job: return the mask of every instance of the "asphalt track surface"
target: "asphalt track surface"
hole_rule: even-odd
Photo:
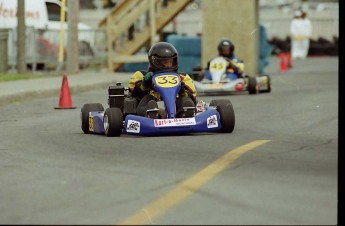
[[[153,224],[250,225],[336,225],[338,214],[338,111],[339,104],[338,87],[338,58],[321,57],[294,62],[294,68],[281,74],[276,66],[271,68],[272,92],[255,95],[243,94],[239,95],[199,96],[208,103],[213,99],[225,98],[231,100],[235,111],[236,121],[234,132],[230,134],[196,134],[180,136],[144,137],[124,135],[112,138],[99,135],[82,134],[80,118],[80,108],[85,103],[99,102],[107,107],[107,90],[98,88],[94,90],[78,93],[72,96],[76,109],[56,110],[58,97],[45,97],[9,104],[1,107],[0,154],[0,224]]]

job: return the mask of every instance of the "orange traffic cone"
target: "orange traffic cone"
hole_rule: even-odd
[[[293,67],[292,64],[291,54],[290,50],[287,54],[287,64],[288,68],[292,68]]]
[[[72,102],[69,88],[68,83],[67,76],[68,75],[64,74],[62,83],[60,95],[59,106],[54,108],[57,109],[73,109],[77,107],[72,106]]]
[[[279,54],[280,62],[280,71],[283,72],[287,71],[288,69],[287,54],[283,53],[281,53]]]

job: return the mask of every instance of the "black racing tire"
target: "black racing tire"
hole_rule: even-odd
[[[269,75],[262,75],[259,77],[267,77],[268,86],[267,90],[262,90],[258,92],[262,93],[270,93],[271,91],[271,79]]]
[[[105,110],[104,119],[104,127],[105,135],[109,136],[107,137],[112,137],[119,136],[122,134],[123,122],[123,114],[120,108],[108,108]]]
[[[257,82],[255,77],[248,77],[248,80],[247,89],[250,95],[251,94],[256,94],[258,93],[257,88]]]
[[[235,115],[233,107],[231,101],[227,99],[220,99],[216,100],[212,100],[210,103],[210,106],[215,106],[220,115],[220,118],[222,127],[220,131],[218,132],[225,133],[232,133],[234,129],[235,125]]]
[[[217,106],[215,107],[222,105],[232,105],[231,101],[228,99],[215,99],[217,100],[212,100],[209,105],[212,106]]]
[[[83,41],[79,41],[79,56],[82,58],[86,58],[79,63],[79,68],[82,69],[87,68],[89,65],[89,60],[94,58],[94,51],[89,42],[82,40]]]
[[[79,55],[82,56],[88,56],[93,57],[94,55],[94,51],[91,46],[89,42],[82,40],[83,41],[79,41]]]
[[[89,128],[89,112],[102,111],[104,111],[104,107],[99,103],[87,103],[89,104],[84,104],[81,109],[81,120],[82,122],[81,127],[84,133],[90,133]]]

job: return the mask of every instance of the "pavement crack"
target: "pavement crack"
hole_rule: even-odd
[[[330,139],[326,141],[318,144],[312,145],[306,145],[299,147],[299,148],[286,151],[279,152],[277,153],[272,153],[272,155],[284,154],[285,153],[293,152],[306,150],[307,148],[311,148],[319,146],[327,145],[333,142],[334,140],[335,139]]]

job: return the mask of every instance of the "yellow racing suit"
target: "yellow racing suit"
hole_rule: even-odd
[[[237,75],[240,76],[244,73],[244,65],[243,61],[239,60],[239,59],[234,57],[232,58],[224,58],[228,61],[227,70],[228,73],[232,73]]]
[[[136,71],[132,76],[129,81],[129,86],[128,86],[131,96],[140,99],[147,94],[149,94],[156,98],[159,102],[161,99],[159,93],[154,90],[153,87],[147,87],[142,84],[143,79],[147,71]],[[195,104],[196,102],[196,89],[194,84],[193,81],[189,75],[184,73],[178,72],[180,74],[181,80],[183,83],[186,91],[185,92],[182,96],[188,96],[192,99]],[[179,94],[176,96],[179,97]]]

